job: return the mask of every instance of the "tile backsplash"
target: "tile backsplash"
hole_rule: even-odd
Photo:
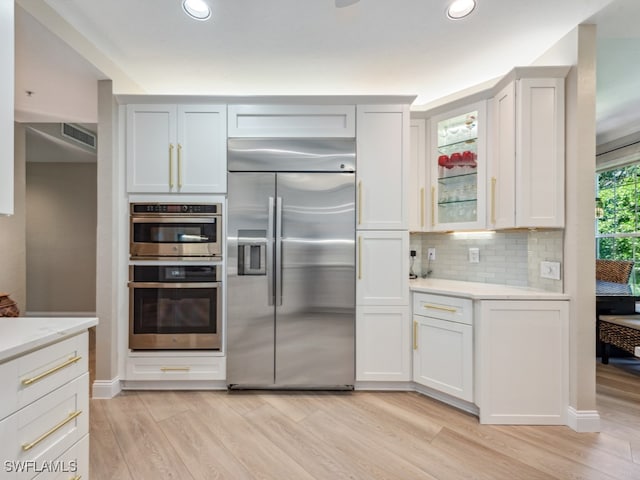
[[[540,277],[540,261],[562,261],[563,243],[563,230],[537,230],[530,231],[489,232],[460,234],[440,233],[412,233],[410,237],[410,249],[416,251],[416,256],[413,262],[413,271],[417,276],[436,278],[539,288],[547,291],[562,292],[562,280],[553,280]],[[469,263],[469,248],[479,248],[479,263]],[[435,248],[435,260],[428,261],[428,252],[429,248]]]

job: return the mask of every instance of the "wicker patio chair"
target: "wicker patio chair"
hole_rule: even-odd
[[[628,283],[633,266],[634,266],[634,262],[628,261],[606,260],[598,259],[596,261],[596,280],[625,284]]]

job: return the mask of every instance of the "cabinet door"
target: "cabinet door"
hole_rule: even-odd
[[[425,143],[426,131],[426,123],[424,119],[412,119],[410,122],[410,148],[409,177],[408,181],[409,187],[409,230],[416,232],[424,230],[427,221],[426,188],[428,184],[426,176],[426,166],[425,162],[426,154],[426,147]]]
[[[515,226],[515,216],[516,204],[515,197],[516,187],[515,183],[516,153],[516,95],[515,82],[511,82],[492,98],[490,105],[491,131],[489,146],[488,198],[487,224],[489,228],[509,228]]]
[[[408,106],[361,105],[357,106],[357,167],[358,189],[358,229],[371,230],[406,229],[408,225],[408,213],[406,193],[407,189],[407,171],[409,156],[409,113]]]
[[[430,126],[429,142],[430,146],[428,159],[431,175],[431,190],[430,194],[431,210],[431,230],[437,231],[463,229],[483,229],[486,225],[486,141],[486,102],[482,101],[429,118]]]
[[[366,307],[358,306],[356,318],[356,381],[409,381],[411,377],[411,325],[409,307]]]
[[[152,193],[164,193],[173,191],[177,188],[176,177],[177,160],[176,127],[177,106],[173,105],[127,105],[126,149],[127,161],[127,192]]]
[[[358,236],[358,245],[356,299],[358,305],[409,305],[408,269],[409,259],[409,234],[405,231],[359,231]]]
[[[473,401],[473,326],[419,315],[414,315],[414,337],[413,342],[414,354],[413,371],[414,381],[421,384],[450,395],[471,402]]]
[[[180,105],[178,109],[178,133],[176,176],[176,183],[177,191],[185,193],[226,193],[226,107],[222,105]]]
[[[516,172],[517,198],[516,223],[518,227],[564,227],[565,131],[564,125],[565,119],[564,78],[527,78],[518,81],[517,94],[517,135]]]
[[[565,424],[569,390],[568,379],[568,301],[482,301],[480,307],[480,315],[476,320],[477,392],[481,423],[510,424]]]

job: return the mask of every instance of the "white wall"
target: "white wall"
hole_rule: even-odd
[[[15,143],[13,137],[11,143],[15,145],[15,154],[11,151],[11,158],[15,163],[14,174],[11,179],[15,187],[14,216],[0,216],[0,292],[11,294],[11,298],[16,301],[22,315],[26,308],[26,259],[25,236],[25,140],[26,136],[24,127],[17,123],[14,129],[12,124],[12,130],[15,136]],[[4,175],[4,171],[0,173],[0,179]]]
[[[28,162],[26,168],[26,206],[27,292],[27,311],[31,313],[95,312],[96,252],[96,163],[38,163]],[[27,156],[29,156],[29,145],[27,145]]]

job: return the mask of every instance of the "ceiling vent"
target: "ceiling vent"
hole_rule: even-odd
[[[68,123],[63,123],[61,132],[62,136],[68,138],[84,145],[92,149],[96,150],[96,135],[89,131]]]

